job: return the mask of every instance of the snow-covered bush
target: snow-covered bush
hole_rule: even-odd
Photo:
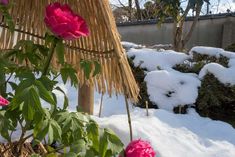
[[[136,80],[138,84],[140,89],[140,93],[139,102],[135,104],[135,105],[139,107],[144,108],[145,108],[147,104],[149,108],[158,108],[156,104],[154,102],[150,101],[149,96],[147,92],[147,88],[146,83],[144,80],[144,79],[146,75],[145,71],[147,70],[145,69],[144,69],[139,66],[135,67],[133,61],[134,57],[132,57],[128,59],[130,65],[132,69],[132,71]]]
[[[144,107],[147,100],[152,105],[156,105],[160,108],[172,111],[172,110],[176,113],[186,113],[187,107],[190,106],[195,106],[197,110],[201,115],[210,117],[214,119],[220,119],[231,123],[235,122],[234,110],[235,106],[235,53],[218,48],[197,46],[197,47],[192,48],[188,55],[170,50],[158,52],[157,50],[144,48],[140,49],[130,49],[127,53],[136,79],[140,86],[140,101],[139,106]]]
[[[234,43],[230,45],[226,48],[225,49],[225,50],[235,52],[235,43]]]
[[[190,52],[191,59],[188,61],[181,64],[175,65],[174,69],[184,73],[197,73],[201,81],[201,87],[200,87],[197,100],[195,104],[197,110],[200,114],[204,116],[208,116],[214,119],[218,119],[234,123],[235,121],[234,111],[235,105],[235,85],[234,87],[235,82],[234,53],[223,50],[224,49],[205,47],[194,47]]]
[[[226,85],[222,83],[212,74],[206,74],[203,79],[201,83],[201,87],[199,91],[199,94],[197,99],[196,106],[197,111],[200,115],[209,117],[213,119],[222,120],[228,122],[230,122],[234,127],[235,125],[235,86]]]

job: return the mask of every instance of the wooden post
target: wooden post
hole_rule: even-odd
[[[78,97],[78,108],[82,110],[82,111],[91,115],[93,114],[94,108],[94,87],[91,85],[83,84],[80,88],[79,86]]]

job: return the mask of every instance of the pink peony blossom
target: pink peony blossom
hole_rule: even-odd
[[[7,5],[9,2],[9,0],[0,0],[0,4]]]
[[[126,147],[125,152],[125,157],[155,157],[156,153],[153,149],[149,142],[141,140],[140,138],[139,140],[135,140],[133,141]]]
[[[9,104],[9,101],[4,98],[1,96],[0,97],[0,106],[5,106]]]
[[[58,37],[59,37],[66,40],[73,40],[78,38],[82,36],[87,36],[89,33],[88,27],[84,19],[80,16],[74,13],[71,9],[67,4],[63,5],[59,4],[61,3],[55,2],[57,3],[53,3],[47,6],[46,9],[44,21],[49,29]]]

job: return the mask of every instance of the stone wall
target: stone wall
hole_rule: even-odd
[[[223,14],[213,15],[201,16],[194,31],[191,39],[186,46],[189,49],[194,46],[198,45],[203,46],[207,46],[220,47],[224,48],[233,43],[235,43],[235,13],[230,13],[228,14]],[[117,24],[119,32],[121,35],[122,41],[127,41],[147,45],[164,44],[168,44],[172,43],[173,37],[173,24],[171,19],[169,19],[159,28],[156,20],[140,21],[136,22],[122,23]],[[185,30],[189,30],[191,24],[193,19],[190,16],[186,21],[185,26]]]

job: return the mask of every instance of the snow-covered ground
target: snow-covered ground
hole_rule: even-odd
[[[135,108],[131,113],[132,117],[132,123],[133,129],[134,139],[139,139],[139,138],[150,141],[150,142],[157,153],[157,157],[198,157],[196,156],[205,157],[235,157],[235,130],[229,125],[223,122],[218,121],[214,121],[208,118],[203,118],[198,115],[194,110],[190,110],[189,114],[185,115],[177,115],[171,112],[162,109],[154,110],[150,110],[150,116],[146,117],[146,111],[143,109],[139,109]],[[108,115],[108,113],[104,113],[106,116],[102,118],[94,117],[99,124],[103,127],[108,127],[114,130],[124,143],[126,146],[129,141],[129,133],[127,120],[127,116],[123,112],[122,110],[122,114]],[[106,109],[106,111],[112,110],[112,106],[119,105],[122,109],[124,106],[124,100],[121,104],[119,100],[119,104],[112,104],[104,102],[104,106],[110,109]]]
[[[199,116],[194,109],[190,109],[187,115],[173,114],[172,109],[174,106],[194,103],[197,98],[198,88],[200,85],[200,78],[202,78],[206,72],[211,71],[208,67],[215,66],[213,65],[208,65],[200,72],[201,76],[194,74],[188,74],[175,71],[172,67],[177,64],[181,63],[190,57],[190,55],[170,51],[158,52],[155,50],[137,47],[131,43],[127,43],[129,47],[128,56],[135,57],[134,62],[135,66],[140,66],[147,69],[145,81],[147,82],[148,91],[151,100],[155,102],[162,109],[154,110],[149,110],[149,116],[146,116],[146,110],[131,106],[131,114],[134,139],[142,139],[147,140],[150,142],[157,153],[157,157],[235,157],[235,129],[230,125],[224,122],[212,120],[208,118],[204,118]],[[129,142],[129,131],[127,117],[125,107],[125,101],[123,96],[113,97],[111,98],[106,95],[104,95],[101,117],[98,117],[100,105],[101,97],[97,92],[95,95],[95,109],[93,118],[99,123],[101,127],[107,127],[113,129],[121,139],[126,146]],[[77,90],[61,83],[60,86],[68,95],[70,103],[69,109],[72,111],[76,111],[77,99]],[[229,67],[225,71],[230,69],[230,71],[225,74],[219,74],[217,72],[225,69],[215,70],[215,75],[217,74],[223,78],[230,76],[234,76],[235,71],[234,67],[235,63],[231,56]],[[56,93],[59,100],[58,102],[63,102],[63,95]],[[205,49],[209,49],[206,53],[213,50],[209,48],[200,47],[202,54]],[[139,49],[132,49],[131,46],[138,48]],[[223,50],[220,49],[220,55]],[[212,55],[215,55],[216,50]]]

